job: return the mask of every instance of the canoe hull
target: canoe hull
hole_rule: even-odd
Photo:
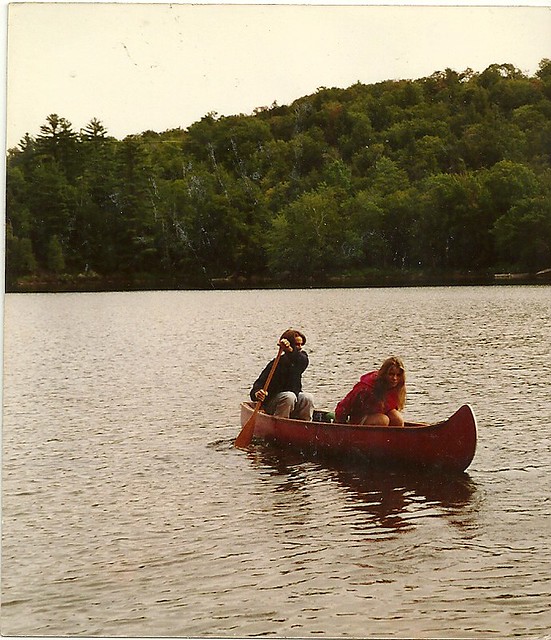
[[[431,425],[407,424],[403,427],[362,426],[345,424],[302,421],[277,417],[261,412],[256,414],[254,436],[282,447],[297,449],[305,453],[351,459],[394,466],[455,471],[464,471],[470,464],[475,454],[477,437],[476,420],[470,405],[464,405],[448,419]],[[244,401],[241,405],[241,421],[242,427],[253,414],[254,404]]]

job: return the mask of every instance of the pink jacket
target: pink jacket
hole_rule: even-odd
[[[337,405],[335,411],[335,420],[339,423],[344,423],[348,421],[353,424],[359,424],[366,414],[379,413],[385,414],[394,409],[398,409],[399,403],[398,392],[394,389],[390,389],[380,401],[373,396],[373,388],[378,376],[378,371],[372,371],[361,376],[360,380],[346,396]]]

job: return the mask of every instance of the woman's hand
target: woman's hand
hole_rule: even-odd
[[[263,389],[259,389],[255,394],[255,398],[256,397],[258,401],[264,402],[264,401],[268,395],[268,392]]]

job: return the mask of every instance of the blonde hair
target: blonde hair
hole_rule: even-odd
[[[375,382],[374,389],[375,394],[382,398],[387,390],[386,385],[386,377],[389,371],[392,367],[396,367],[401,372],[401,382],[399,382],[397,389],[399,406],[397,408],[401,411],[404,407],[406,402],[406,376],[404,363],[400,357],[393,356],[386,359],[381,366],[378,371],[377,381]]]

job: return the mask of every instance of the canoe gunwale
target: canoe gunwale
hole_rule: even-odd
[[[445,424],[450,418],[433,423],[422,423],[406,421],[404,426],[362,425],[347,423],[315,421],[308,421],[291,418],[278,418],[260,409],[259,414],[266,416],[275,420],[282,420],[286,422],[303,425],[322,426],[362,431],[366,429],[379,430],[387,432],[390,431],[402,432],[405,430],[426,430],[432,428],[438,428]],[[255,405],[252,401],[244,401],[241,406],[246,406],[253,410]],[[472,410],[471,406],[467,404],[461,406],[467,406]]]

